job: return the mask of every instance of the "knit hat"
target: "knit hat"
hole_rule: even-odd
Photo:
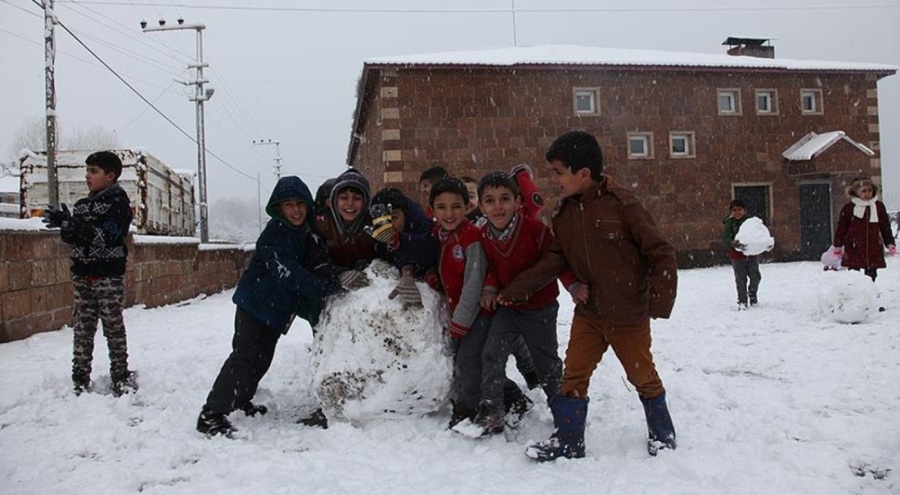
[[[402,191],[396,188],[385,188],[374,195],[371,202],[371,207],[391,205],[392,209],[398,209],[405,212],[409,201]]]
[[[368,180],[356,169],[350,168],[337,177],[330,195],[332,207],[332,215],[338,228],[344,235],[356,233],[360,228],[360,226],[369,222],[368,208],[370,201],[370,192]],[[358,217],[347,226],[339,214],[337,206],[337,199],[341,192],[349,188],[354,189],[362,194],[363,198],[363,204],[362,211]]]

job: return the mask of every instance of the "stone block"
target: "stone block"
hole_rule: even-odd
[[[8,263],[8,270],[9,290],[15,291],[30,288],[33,282],[33,263],[30,261],[16,261]]]
[[[15,290],[0,294],[0,305],[2,305],[2,309],[4,320],[12,320],[26,317],[32,312],[30,295],[28,290]]]

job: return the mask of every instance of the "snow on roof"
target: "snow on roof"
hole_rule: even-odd
[[[873,156],[874,152],[866,146],[856,142],[847,136],[845,132],[841,131],[833,131],[820,134],[812,132],[804,136],[782,153],[783,157],[792,161],[800,161],[809,160],[817,156],[842,139],[846,141],[867,155]]]
[[[819,70],[896,72],[900,67],[894,65],[830,61],[779,59],[772,59],[720,54],[608,48],[571,45],[539,45],[524,47],[512,47],[482,50],[430,53],[414,55],[369,58],[364,62],[368,65],[474,65],[497,66],[530,65],[587,65],[632,66],[760,68],[778,70]]]

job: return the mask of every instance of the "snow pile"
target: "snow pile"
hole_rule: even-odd
[[[771,236],[768,230],[759,217],[749,217],[742,223],[738,232],[735,236],[735,240],[745,246],[741,249],[742,253],[749,256],[754,256],[773,249],[775,240]]]
[[[424,309],[403,309],[399,298],[390,301],[387,296],[397,284],[396,269],[376,260],[366,272],[371,282],[369,287],[343,295],[330,302],[323,314],[313,344],[310,373],[313,393],[328,418],[346,421],[360,426],[371,420],[396,416],[421,415],[437,411],[445,405],[449,395],[452,375],[452,357],[446,332],[448,317],[440,296],[423,283],[417,283],[423,298]]]
[[[828,274],[828,278],[832,283],[820,285],[818,297],[819,307],[823,314],[841,323],[860,323],[868,319],[876,310],[877,288],[869,277],[858,271],[848,270]]]

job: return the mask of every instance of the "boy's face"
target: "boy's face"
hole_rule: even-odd
[[[335,206],[340,217],[346,222],[352,222],[362,213],[364,200],[362,193],[354,189],[346,189],[338,194]]]
[[[85,176],[88,187],[91,192],[98,192],[107,188],[116,182],[115,172],[105,172],[101,167],[94,165],[88,165],[86,169],[86,176]]]
[[[743,218],[745,216],[746,212],[745,208],[740,206],[736,206],[731,208],[731,216],[736,219],[739,220]]]
[[[402,233],[404,229],[405,223],[405,213],[400,209],[393,209],[391,213],[391,220],[393,228],[396,233]]]
[[[424,204],[428,204],[430,197],[430,192],[433,185],[431,181],[425,180],[419,181],[419,190]]]
[[[591,187],[593,183],[591,179],[589,168],[583,168],[574,172],[562,162],[554,159],[551,163],[552,169],[559,188],[561,198],[566,198],[577,195],[586,193]]]
[[[491,187],[489,186],[484,188],[482,196],[480,200],[480,205],[483,213],[494,228],[499,230],[503,230],[507,228],[519,206],[521,199],[506,187]]]
[[[445,192],[436,196],[432,206],[436,218],[438,222],[444,230],[451,231],[455,229],[465,220],[466,204],[467,200],[457,194],[449,192]]]
[[[290,198],[279,203],[280,210],[282,215],[291,225],[300,227],[305,222],[308,210],[306,203],[296,198]]]
[[[477,189],[477,183],[464,182],[468,192],[468,198],[469,202],[466,206],[467,214],[473,211],[478,207],[479,199]]]

